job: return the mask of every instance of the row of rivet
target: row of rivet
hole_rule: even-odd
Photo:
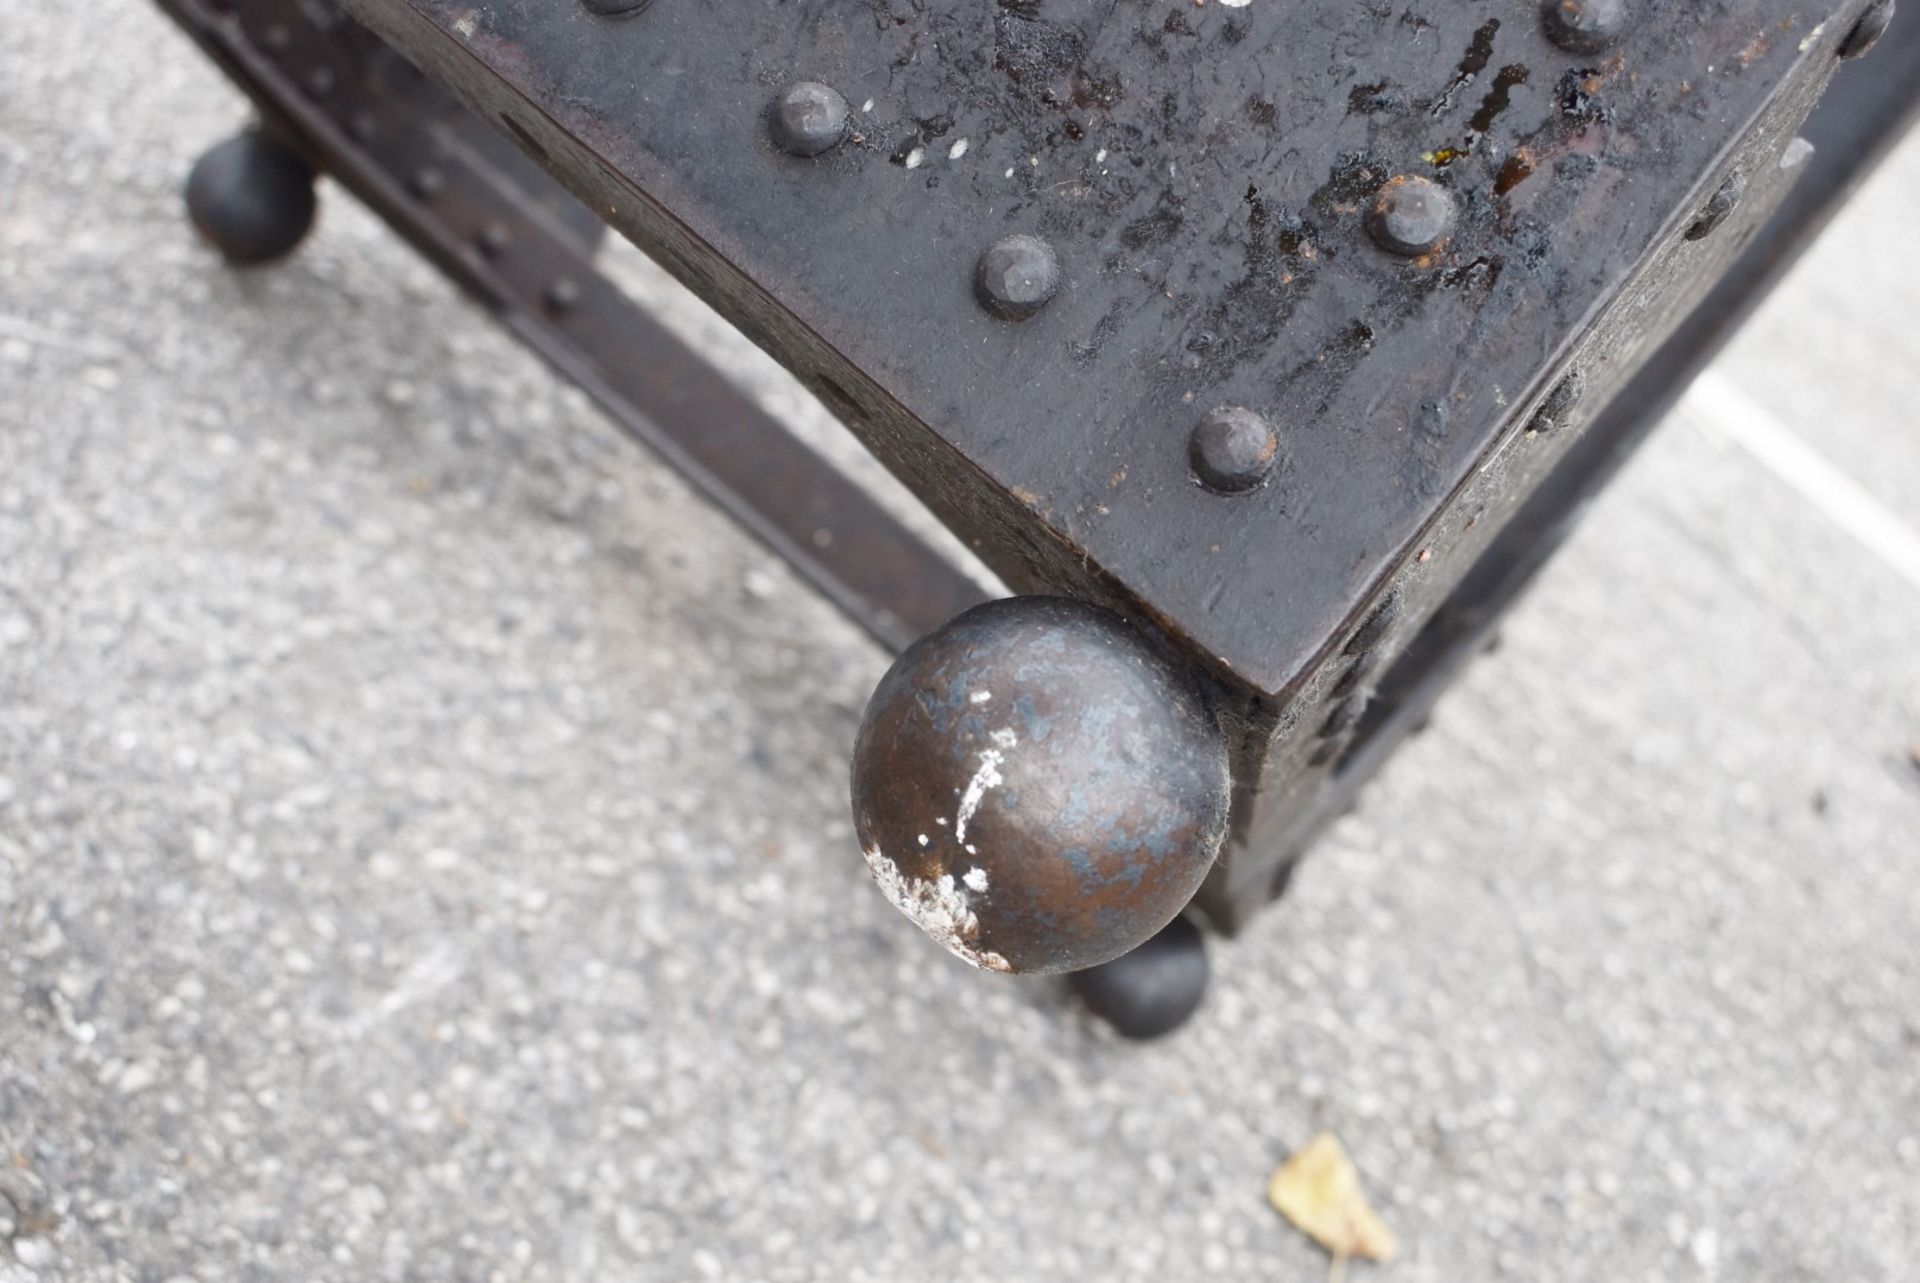
[[[1279,455],[1276,433],[1263,417],[1243,406],[1214,409],[1191,430],[1188,459],[1197,483],[1221,495],[1243,494],[1261,486],[1271,474]],[[1057,255],[1046,240],[1019,232],[997,241],[979,257],[974,274],[975,295],[983,309],[1007,321],[1022,321],[1038,313],[1059,291],[1060,271]],[[1406,257],[1423,257],[1444,245],[1456,218],[1453,195],[1428,177],[1396,174],[1380,186],[1363,220],[1370,238],[1383,250]],[[846,99],[831,86],[815,81],[798,81],[778,94],[769,109],[768,128],[777,146],[795,157],[814,158],[838,146],[849,135],[851,112]],[[1629,0],[1542,0],[1542,24],[1549,39],[1566,51],[1593,55],[1615,44],[1629,22]],[[1528,427],[1538,432],[1554,428],[1583,391],[1583,379],[1575,372],[1554,389]],[[1714,230],[1739,201],[1742,185],[1736,178],[1718,191],[1686,236],[1698,240]],[[1894,9],[1890,0],[1872,5],[1841,56],[1857,56],[1878,37]],[[582,0],[587,10],[602,16],[628,16],[645,8],[652,0]]]
[[[509,223],[497,218],[485,222],[474,236],[474,250],[487,261],[496,262],[503,258],[512,243],[513,233]],[[581,285],[571,277],[561,276],[550,282],[542,297],[545,306],[552,314],[561,315],[573,311],[580,305],[583,295]],[[433,164],[425,164],[414,170],[407,182],[408,191],[419,201],[431,203],[445,191],[448,181],[445,171]],[[369,129],[358,133],[370,133]]]

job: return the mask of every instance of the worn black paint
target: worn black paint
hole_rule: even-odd
[[[1594,54],[1607,49],[1619,39],[1628,25],[1633,0],[1543,0],[1542,19],[1549,38],[1564,49],[1575,53]]]
[[[1098,0],[1009,5],[967,0],[876,7],[865,0],[802,0],[774,7],[708,6],[696,22],[610,24],[592,38],[540,0],[346,0],[475,97],[542,121],[555,164],[684,277],[829,397],[879,453],[1016,586],[1095,594],[1161,621],[1205,665],[1270,697],[1289,693],[1500,439],[1512,413],[1666,234],[1699,174],[1758,111],[1830,4],[1759,0],[1737,6],[1669,5],[1583,66],[1545,39],[1537,0],[1403,8],[1347,4],[1118,6]],[[1204,405],[1259,404],[1289,443],[1286,476],[1232,505],[1187,482],[1187,460],[1162,435]],[[1456,224],[1431,262],[1410,263],[1369,245],[1365,203],[1391,175],[1418,173],[1445,149]],[[855,106],[853,138],[812,165],[794,166],[754,140],[766,96],[799,75],[833,84]],[[972,300],[974,261],[984,247],[1016,231],[1044,237],[1066,270],[1068,286],[1023,325],[1008,325]]]

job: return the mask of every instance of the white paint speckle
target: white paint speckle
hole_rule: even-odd
[[[1012,967],[1002,955],[977,947],[980,925],[970,904],[969,889],[976,894],[986,891],[986,873],[977,867],[969,870],[962,885],[949,873],[931,881],[908,877],[876,846],[863,851],[869,870],[880,889],[901,912],[955,956],[978,968],[1011,973]]]
[[[978,756],[981,764],[967,785],[955,818],[955,839],[964,843],[967,827],[988,790],[1004,782],[998,769],[1005,759],[1005,753],[1017,746],[1017,737],[1011,727],[992,731],[989,737],[996,747],[980,751]]]
[[[924,148],[914,147],[907,155],[904,162],[905,166],[908,170],[916,169],[923,163],[925,154]]]
[[[874,106],[874,100],[869,97],[863,104],[861,109],[863,113],[870,113]]]
[[[918,844],[923,848],[929,846],[929,838],[925,833],[917,835]]]
[[[978,853],[977,847],[973,844],[969,843],[965,845],[965,850],[970,854],[977,855]]]
[[[992,692],[983,690],[971,693],[969,697],[969,702],[975,704],[982,704],[991,700],[992,696]]]
[[[1015,171],[1014,167],[1009,166],[1005,172],[1004,177],[1011,179],[1013,176]]]
[[[1107,159],[1108,151],[1104,147],[1098,150],[1095,157],[1096,163],[1102,163]]]
[[[1251,0],[1219,0],[1223,7],[1232,8],[1241,8],[1246,7],[1250,4]]]
[[[463,38],[471,38],[477,28],[478,22],[478,12],[470,11],[453,24],[453,30]]]
[[[947,819],[944,817],[936,817],[936,823],[942,827],[946,827],[948,823]]]
[[[949,160],[959,160],[967,153],[970,143],[968,139],[963,137],[954,142],[949,149],[947,154]]]

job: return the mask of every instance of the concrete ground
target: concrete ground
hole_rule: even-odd
[[[845,817],[843,767],[858,710],[886,660],[833,611],[507,339],[338,191],[311,243],[283,269],[235,277],[189,237],[176,190],[195,153],[243,118],[237,98],[148,7],[116,0],[83,25],[52,3],[15,7],[0,26],[0,1193],[0,1280],[800,1280],[1323,1279],[1327,1261],[1264,1204],[1269,1169],[1322,1128],[1344,1138],[1405,1252],[1378,1280],[1910,1280],[1920,1274],[1920,769],[1920,592],[1912,532],[1920,516],[1920,259],[1897,253],[1920,195],[1920,142],[1902,150],[1607,498],[1463,684],[1244,941],[1216,951],[1217,989],[1187,1033],[1152,1047],[1124,1046],[1073,1009],[1057,983],[978,976],[931,947],[870,888]],[[722,356],[762,397],[817,422],[821,414],[753,352]],[[687,327],[713,325],[635,267]]]

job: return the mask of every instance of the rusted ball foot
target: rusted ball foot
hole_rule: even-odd
[[[186,182],[185,199],[190,217],[198,233],[234,266],[254,266],[283,258],[296,248],[312,226],[316,208],[313,171],[298,153],[264,134],[251,131],[214,146],[196,162]]]
[[[1200,930],[1184,916],[1176,918],[1145,944],[1110,962],[1070,976],[1070,986],[1091,1011],[1126,1038],[1142,1040],[1162,1037],[1187,1022],[1202,1004],[1210,976],[1205,942]]]
[[[992,602],[963,614],[907,650],[880,683],[867,708],[853,754],[852,801],[857,835],[876,883],[896,906],[951,952],[981,968],[1011,972],[1075,972],[1110,961],[1154,937],[1191,899],[1215,859],[1226,830],[1229,791],[1226,740],[1194,680],[1117,616],[1074,600],[1028,597]]]

